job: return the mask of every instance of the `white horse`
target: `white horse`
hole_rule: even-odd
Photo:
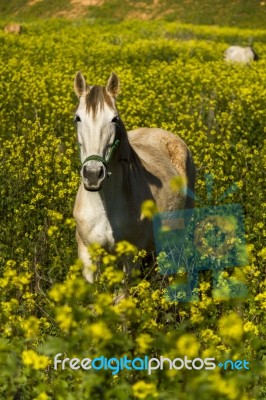
[[[224,57],[225,61],[230,62],[236,62],[240,63],[247,64],[253,61],[258,61],[258,56],[254,50],[251,46],[246,47],[236,46],[232,46],[225,50]]]
[[[78,246],[78,254],[84,265],[83,274],[88,281],[94,283],[95,275],[91,267],[91,258],[87,247],[93,243],[98,243],[108,251],[112,251],[118,241],[125,240],[150,253],[155,249],[152,221],[141,214],[141,204],[146,200],[153,200],[160,211],[172,211],[193,208],[193,198],[186,193],[194,191],[195,169],[192,157],[185,143],[177,136],[162,129],[142,128],[127,132],[117,110],[115,101],[119,90],[119,80],[116,74],[112,73],[106,86],[87,86],[85,79],[79,71],[74,80],[74,89],[79,99],[79,103],[75,116],[81,159],[81,183],[77,194],[73,212],[77,227],[76,235]],[[182,190],[175,192],[171,189],[169,183],[177,175],[184,183]]]

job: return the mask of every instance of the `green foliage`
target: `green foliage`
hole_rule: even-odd
[[[1,52],[0,69],[1,76],[0,177],[1,206],[0,253],[1,290],[0,397],[7,399],[131,399],[183,399],[190,400],[199,399],[264,399],[265,391],[262,381],[265,376],[265,356],[263,352],[266,299],[263,269],[265,257],[265,163],[266,159],[265,120],[266,95],[265,88],[265,30],[252,32],[261,61],[247,66],[225,64],[221,57],[225,48],[237,38],[244,42],[248,41],[251,31],[187,26],[161,22],[140,23],[100,24],[86,21],[70,22],[54,20],[27,24],[23,35],[15,36],[0,33]],[[123,252],[132,253],[132,257],[142,258],[144,254],[136,254],[130,245],[121,242],[113,256],[94,246],[94,259],[101,265],[102,273],[100,281],[92,287],[83,280],[80,263],[76,259],[75,231],[72,210],[79,181],[79,164],[75,130],[72,121],[76,100],[73,91],[73,80],[77,70],[82,70],[90,84],[105,84],[111,71],[117,72],[122,83],[122,92],[118,100],[120,113],[128,130],[137,126],[158,126],[180,135],[191,148],[198,170],[197,187],[198,207],[240,202],[244,210],[249,257],[249,266],[224,272],[223,276],[246,282],[249,292],[248,298],[223,301],[213,297],[208,273],[202,275],[199,288],[200,303],[172,303],[166,300],[165,289],[174,277],[164,278],[146,271],[150,279],[136,277],[129,290],[129,296],[113,306],[114,292],[121,292],[123,273],[116,273],[116,264]],[[149,376],[146,371],[121,371],[115,376],[110,371],[54,370],[52,357],[60,352],[65,357],[138,357],[147,354],[151,357],[214,357],[218,360],[243,359],[250,361],[250,371],[194,370],[156,370]],[[205,173],[212,173],[214,180],[212,199],[208,199],[205,182]],[[235,182],[240,189],[219,201],[221,196]],[[152,212],[149,203],[146,212]]]

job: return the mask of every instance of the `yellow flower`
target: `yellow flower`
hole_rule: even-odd
[[[53,286],[49,293],[49,297],[56,302],[59,302],[63,297],[65,293],[65,290],[61,284],[57,284]]]
[[[136,254],[137,253],[137,249],[135,246],[128,242],[124,240],[117,243],[115,249],[117,256],[119,257],[127,255],[128,256],[132,256]]]
[[[63,215],[60,213],[53,210],[48,210],[48,215],[51,217],[52,221],[61,221],[63,219]]]
[[[63,305],[65,306],[59,307],[56,310],[56,316],[55,318],[61,330],[67,332],[71,329],[70,328],[78,326],[77,325],[77,323],[73,320],[72,309],[72,308],[67,305]]]
[[[49,236],[53,236],[55,232],[59,231],[58,230],[58,227],[54,225],[50,226],[48,230],[47,231],[47,232]]]
[[[97,301],[94,305],[95,311],[98,315],[102,315],[104,311],[105,310],[111,307],[113,303],[113,295],[108,293],[100,293],[97,297]]]
[[[36,398],[35,396],[34,400],[48,400],[51,398],[44,392],[40,393]]]
[[[24,365],[32,367],[32,368],[37,370],[40,369],[44,369],[48,366],[49,362],[49,358],[46,356],[42,355],[38,355],[35,351],[31,350],[24,350],[22,353],[22,358]]]
[[[204,320],[204,316],[202,315],[200,310],[199,307],[195,306],[191,306],[191,321],[193,324],[200,323]]]
[[[133,391],[133,395],[138,399],[146,399],[149,395],[149,398],[154,399],[158,397],[158,393],[154,384],[152,383],[146,383],[146,382],[142,380],[137,382],[132,386]]]
[[[146,353],[149,348],[150,348],[150,344],[151,344],[153,340],[151,336],[148,334],[145,333],[141,334],[137,337],[136,342],[138,346],[138,347],[137,351],[141,353]]]
[[[195,335],[193,334],[187,334],[183,335],[179,338],[178,339],[176,343],[176,347],[178,351],[178,355],[185,356],[185,355],[191,358],[196,357],[199,353],[199,344]]]
[[[158,211],[157,207],[154,201],[152,200],[146,200],[142,203],[141,208],[141,216],[144,217],[149,218],[147,219],[152,219],[153,217]]]
[[[202,341],[210,346],[211,346],[211,350],[213,353],[222,345],[218,345],[221,343],[221,338],[215,333],[217,332],[210,329],[206,329],[202,331],[201,334]]]
[[[71,228],[72,229],[73,229],[77,226],[76,225],[74,218],[66,218],[65,223],[65,224]]]
[[[104,322],[100,321],[92,324],[89,326],[88,330],[92,336],[94,338],[92,339],[100,340],[104,339],[105,340],[109,340],[112,338],[112,334],[111,332]]]
[[[219,371],[214,370],[213,373],[208,376],[208,380],[211,384],[215,393],[223,395],[222,396],[222,398],[225,398],[229,400],[256,400],[247,396],[243,393],[241,393],[241,390],[237,381],[235,378],[224,379],[219,373]]]
[[[27,272],[21,274],[20,275],[14,276],[12,280],[14,284],[15,285],[21,290],[23,290],[23,286],[29,285],[32,274]]]
[[[114,265],[116,261],[116,257],[113,255],[110,254],[103,256],[102,261],[104,265]]]
[[[55,284],[49,292],[49,296],[52,300],[56,302],[60,302],[63,299],[67,299],[72,298],[74,295],[76,299],[81,297],[85,294],[88,289],[88,285],[85,280],[81,277],[76,277],[75,271],[71,268],[66,279],[63,284]]]
[[[200,282],[199,288],[201,292],[203,292],[207,291],[210,287],[210,283],[208,282],[202,282],[201,284]]]
[[[37,336],[39,332],[39,328],[40,322],[36,317],[32,316],[31,316],[22,324],[23,330],[24,328],[26,338],[31,339],[29,338],[33,338]]]
[[[175,192],[178,192],[185,188],[187,183],[185,178],[184,178],[180,176],[177,176],[171,179],[170,184],[171,189]]]
[[[266,291],[264,292],[259,294],[255,297],[255,301],[257,301],[261,302],[261,307],[264,309],[266,309]]]
[[[258,257],[259,256],[264,260],[266,260],[266,247],[265,247],[258,253]]]
[[[259,330],[257,326],[252,323],[252,322],[249,321],[245,323],[243,327],[245,333],[246,332],[252,332],[256,335],[260,334],[259,333]]]
[[[139,315],[140,311],[137,307],[137,300],[133,298],[129,297],[130,298],[125,298],[123,299],[117,304],[113,307],[114,311],[119,315],[123,314],[127,316],[128,317],[136,318],[136,315]]]
[[[138,254],[135,255],[133,259],[134,264],[135,263],[143,259],[147,254],[148,253],[144,250],[140,250],[138,253]]]
[[[104,280],[108,286],[111,286],[115,284],[121,283],[123,279],[124,275],[123,271],[119,270],[118,269],[111,266],[109,267],[107,267],[101,275],[101,281]]]
[[[161,291],[158,289],[154,291],[153,291],[151,296],[154,301],[156,301],[160,300],[161,295]]]
[[[243,324],[241,319],[238,315],[237,313],[233,312],[228,315],[222,317],[219,322],[219,332],[222,337],[231,339],[233,340],[240,341],[243,335]]]

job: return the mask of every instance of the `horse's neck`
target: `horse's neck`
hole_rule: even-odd
[[[119,204],[121,205],[121,201],[123,201],[124,194],[123,185],[123,178],[122,163],[115,159],[108,165],[110,173],[111,173],[104,183],[103,188],[99,191],[99,195],[102,203],[107,212],[111,210]]]
[[[143,190],[141,190],[141,169],[139,161],[136,158],[134,152],[128,143],[129,148],[127,150],[127,159],[120,158],[120,154],[111,161],[109,167],[111,174],[105,183],[101,192],[102,200],[110,219],[116,219],[116,215],[122,216],[123,218],[127,219],[133,216],[137,219],[139,218],[140,208],[140,203]]]

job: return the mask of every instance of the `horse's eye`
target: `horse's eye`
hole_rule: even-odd
[[[119,120],[119,116],[115,116],[112,120],[111,122],[113,123],[117,123]]]
[[[81,122],[81,120],[79,116],[77,114],[74,118],[74,122],[77,123],[77,122]]]

